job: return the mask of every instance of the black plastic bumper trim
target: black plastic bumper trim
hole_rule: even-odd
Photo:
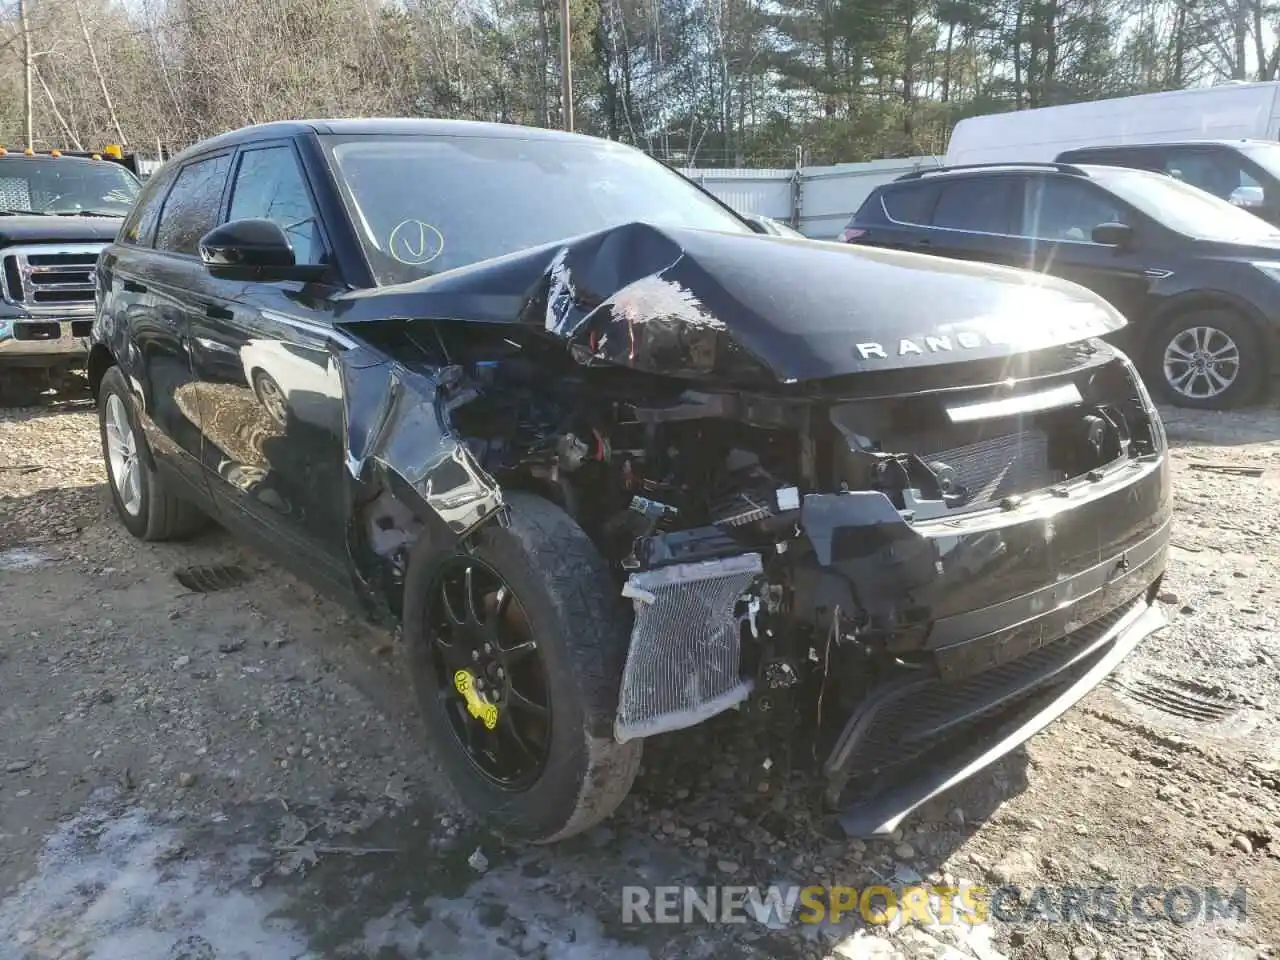
[[[868,799],[845,807],[839,814],[839,822],[847,835],[861,837],[890,835],[906,816],[923,804],[976,774],[1018,747],[1062,715],[1102,681],[1142,640],[1168,625],[1163,613],[1156,603],[1144,599],[1075,661],[1091,653],[1100,653],[1100,657],[1085,673],[1046,702],[1042,700],[1026,714],[1008,723],[990,744],[977,752],[925,768],[916,778]]]
[[[936,623],[929,634],[939,675],[949,682],[999,666],[1033,651],[1096,620],[1147,588],[1164,570],[1172,527],[1171,519],[1144,540],[1073,576],[1056,582],[1028,594]],[[936,646],[940,636],[965,638]]]

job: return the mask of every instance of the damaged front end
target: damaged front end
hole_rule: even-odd
[[[613,732],[619,742],[686,728],[728,709],[787,691],[823,752],[828,795],[852,833],[888,833],[909,810],[1010,751],[1076,701],[1162,621],[1154,600],[1164,569],[1172,505],[1163,427],[1131,362],[1097,337],[1123,325],[1101,302],[1065,284],[1033,286],[1019,274],[824,245],[668,231],[634,225],[402,287],[390,295],[425,321],[358,322],[377,305],[353,301],[350,328],[372,344],[364,366],[357,350],[343,361],[344,383],[378,413],[348,420],[351,473],[371,491],[356,511],[353,541],[371,573],[394,583],[405,550],[424,530],[445,545],[501,511],[501,488],[532,490],[564,507],[608,559],[634,613]],[[901,296],[906,283],[937,307],[921,312]],[[918,334],[925,311],[935,326]]]
[[[971,387],[874,399],[821,398],[796,407],[759,398],[699,399],[719,407],[719,418],[678,419],[680,407],[636,410],[637,419],[668,428],[697,421],[701,426],[684,445],[712,458],[718,440],[723,445],[717,495],[672,509],[669,492],[647,489],[632,505],[634,530],[655,522],[619,562],[630,571],[622,592],[634,600],[635,624],[618,706],[617,737],[644,736],[679,728],[748,698],[808,687],[801,711],[809,714],[815,741],[827,745],[828,799],[834,804],[848,782],[862,795],[845,825],[855,834],[892,831],[903,813],[1010,750],[1099,681],[1143,637],[1163,623],[1153,601],[1164,571],[1171,507],[1163,434],[1136,375],[1122,356],[1103,346],[1058,352],[1057,375],[1029,378],[1013,389]],[[805,708],[826,701],[826,716]]]

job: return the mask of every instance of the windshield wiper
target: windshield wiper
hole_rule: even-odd
[[[40,211],[12,208],[7,208],[0,211],[0,216],[38,215],[42,216],[53,215],[46,211]]]
[[[89,210],[82,210],[78,211],[71,211],[57,212],[53,215],[62,216],[101,217],[122,218],[124,214],[112,212]]]

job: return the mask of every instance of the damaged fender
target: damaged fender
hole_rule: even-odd
[[[336,360],[343,384],[345,466],[353,487],[349,532],[390,568],[392,584],[382,584],[386,601],[394,611],[399,611],[399,583],[407,563],[408,551],[421,541],[431,553],[444,553],[481,524],[501,515],[504,503],[497,483],[483,471],[448,425],[448,410],[462,397],[449,397],[450,367],[431,375],[415,371],[363,345],[351,349],[337,352]],[[355,567],[367,591],[379,578],[368,557],[362,562],[357,551]]]

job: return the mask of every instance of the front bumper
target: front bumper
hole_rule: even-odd
[[[859,632],[840,635],[827,679],[852,693],[842,729],[824,764],[828,803],[842,812],[842,823],[853,835],[890,833],[909,812],[993,763],[1052,722],[1104,678],[1139,642],[1165,625],[1155,599],[1165,570],[1172,525],[1172,499],[1168,455],[1161,435],[1158,453],[1135,458],[1008,504],[968,515],[909,523],[882,493],[809,494],[802,499],[798,537],[771,562],[757,553],[665,566],[631,576],[623,593],[634,600],[636,613],[614,732],[619,741],[691,726],[750,697],[756,681],[743,674],[744,636],[757,635],[755,614],[738,614],[754,583],[771,582],[779,564],[789,564],[789,617],[820,626],[841,621],[842,611],[858,611]]]
[[[88,340],[93,322],[91,317],[65,319],[35,318],[0,319],[0,363],[9,366],[46,366],[78,361],[83,362],[88,352]]]
[[[1172,525],[1172,508],[1167,453],[1156,459],[1132,463],[1055,498],[994,518],[990,528],[942,534],[951,549],[940,564],[909,563],[894,582],[900,592],[907,581],[916,600],[927,598],[931,616],[923,634],[901,628],[890,635],[905,655],[914,646],[917,666],[887,675],[852,711],[826,761],[827,801],[841,811],[842,826],[853,835],[890,834],[906,814],[1001,758],[1048,725],[1105,678],[1138,643],[1165,625],[1155,597],[1165,570]],[[896,554],[905,561],[939,541],[927,535],[894,543]]]
[[[883,770],[883,779],[870,779],[859,796],[840,807],[839,822],[849,836],[868,837],[890,835],[908,814],[1004,757],[1056,720],[1106,678],[1138,644],[1168,623],[1155,600],[1147,592],[1102,620],[1065,637],[1010,668],[976,676],[979,681],[958,689],[900,688],[864,707],[852,718],[828,763],[828,772],[848,765],[859,748],[868,746],[895,724],[885,706],[910,703],[913,709],[903,748],[911,761],[904,776]]]

